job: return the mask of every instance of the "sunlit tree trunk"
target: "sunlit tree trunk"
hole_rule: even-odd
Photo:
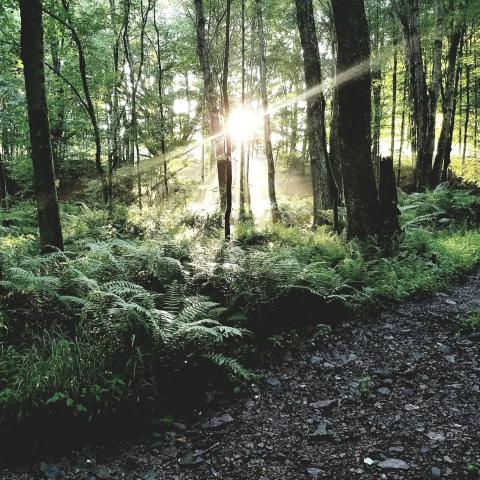
[[[210,131],[213,138],[214,153],[217,164],[218,177],[220,196],[220,207],[223,212],[226,207],[226,191],[227,177],[224,140],[215,90],[214,78],[211,71],[206,40],[206,24],[204,10],[203,0],[194,0],[196,20],[197,53],[199,60],[203,78],[206,103],[210,122]]]
[[[406,114],[408,91],[408,71],[406,68],[405,72],[403,88],[402,109],[401,125],[400,134],[400,143],[398,157],[397,183],[397,186],[400,186],[401,182],[401,178],[402,158],[404,142],[405,132]]]
[[[230,240],[231,232],[232,193],[232,163],[231,159],[232,153],[232,148],[231,139],[228,131],[225,131],[226,153],[225,165],[226,173],[226,203],[224,217],[225,238]],[[230,34],[231,12],[231,0],[227,0],[226,13],[225,46],[222,84],[224,111],[224,117],[226,122],[229,118],[230,110],[228,89],[229,69],[230,47]]]
[[[245,91],[246,69],[246,55],[245,46],[246,40],[245,11],[245,0],[241,0],[241,64],[242,71],[241,74],[241,98],[242,110],[245,111]],[[242,139],[240,148],[241,148],[240,156],[239,201],[239,217],[241,221],[245,219],[246,184],[245,173],[246,166],[245,163],[245,140]]]
[[[273,222],[277,222],[280,218],[280,214],[276,196],[275,183],[275,169],[271,137],[271,127],[270,116],[268,112],[269,106],[267,87],[267,76],[266,53],[263,14],[263,0],[256,0],[256,10],[257,32],[259,44],[259,58],[260,80],[260,88],[262,100],[264,123],[264,134],[265,148],[268,170],[268,189],[271,212]]]
[[[453,126],[455,113],[456,79],[458,51],[463,34],[462,29],[456,28],[449,37],[448,61],[442,107],[443,113],[443,117],[440,136],[439,136],[436,154],[433,168],[431,185],[436,186],[441,180],[443,170],[448,168],[450,162],[451,140],[451,134]]]
[[[411,89],[413,100],[413,117],[415,126],[416,170],[416,189],[422,191],[430,184],[435,137],[436,112],[440,88],[441,70],[441,59],[443,28],[443,9],[441,0],[435,0],[436,20],[436,25],[433,52],[432,79],[430,88],[427,89],[421,38],[419,27],[419,0],[394,0],[395,9],[402,25],[407,51],[410,75]]]
[[[41,251],[46,252],[53,248],[63,249],[63,240],[56,189],[53,162],[45,85],[42,4],[41,0],[20,0],[21,26],[21,55],[23,63],[28,113],[35,192],[37,205]]]
[[[364,239],[379,232],[378,210],[379,206],[371,155],[371,91],[372,83],[370,65],[370,38],[363,0],[332,0],[333,13],[336,30],[338,50],[337,59],[337,78],[341,79],[338,85],[338,102],[339,114],[338,123],[340,150],[347,215],[347,232],[349,237],[356,237]],[[362,70],[355,69],[358,65],[362,65]]]
[[[156,6],[158,1],[154,0],[153,8],[154,26],[156,34],[156,46],[157,68],[157,81],[159,100],[160,133],[160,142],[163,164],[163,179],[165,194],[167,198],[169,193],[168,176],[168,168],[166,154],[166,137],[165,116],[163,86],[163,76],[162,55],[160,38],[161,38],[159,25],[158,24],[157,13]],[[203,183],[204,168],[202,166],[202,181]],[[202,155],[204,155],[203,150],[202,151]],[[204,163],[204,157],[202,157],[203,161]]]

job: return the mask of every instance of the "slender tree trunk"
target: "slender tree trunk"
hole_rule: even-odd
[[[242,111],[245,111],[245,90],[246,68],[246,63],[245,46],[246,40],[245,11],[245,0],[241,0],[241,61],[242,65],[241,80],[241,97]],[[239,196],[239,217],[242,222],[245,218],[245,200],[246,202],[245,187],[245,139],[242,139],[241,143],[240,162]]]
[[[157,80],[159,100],[160,131],[160,140],[163,163],[163,179],[165,192],[165,196],[168,197],[169,193],[168,176],[168,170],[166,154],[166,136],[164,103],[163,86],[163,76],[162,55],[160,39],[161,38],[159,24],[158,26],[156,6],[157,4],[155,0],[153,6],[154,25],[156,33],[156,40],[157,72]],[[202,184],[203,180],[204,170],[202,170]],[[204,155],[203,150],[202,151],[202,155]]]
[[[449,37],[448,62],[446,76],[446,82],[442,106],[443,116],[441,131],[438,141],[436,154],[432,174],[431,186],[435,187],[440,181],[446,165],[447,170],[450,162],[451,140],[451,133],[455,115],[456,79],[458,51],[463,34],[461,28],[455,28],[453,32]]]
[[[264,120],[264,134],[265,148],[268,170],[268,190],[271,210],[272,220],[274,223],[280,220],[280,213],[276,197],[275,182],[275,168],[272,148],[270,115],[268,114],[269,106],[267,87],[267,77],[266,54],[263,14],[263,0],[256,0],[256,6],[257,34],[258,35],[259,49],[260,88],[261,92]]]
[[[9,209],[8,191],[7,186],[7,181],[5,168],[4,161],[3,162],[4,157],[3,153],[0,149],[0,207],[4,209]],[[2,147],[3,149],[3,144]]]
[[[421,39],[419,28],[419,0],[394,0],[394,5],[402,26],[407,49],[407,57],[409,65],[411,88],[413,100],[413,118],[415,126],[416,172],[416,189],[421,192],[430,184],[435,136],[435,129],[436,111],[440,86],[442,41],[443,29],[443,10],[441,0],[435,0],[436,20],[436,26],[433,56],[432,81],[430,89],[427,88]]]
[[[226,206],[224,214],[225,239],[229,240],[231,236],[231,225],[232,199],[232,163],[231,159],[232,153],[232,147],[230,135],[228,131],[225,132],[226,152],[225,166],[226,170]],[[225,46],[222,85],[224,109],[224,118],[228,120],[230,112],[228,88],[229,68],[230,46],[230,34],[231,12],[231,4],[232,0],[227,0],[226,15]]]
[[[313,5],[311,0],[296,0],[297,24],[299,29],[303,53],[306,89],[312,92],[319,91],[314,95],[309,96],[307,100],[307,136],[308,134],[313,190],[313,222],[316,227],[322,223],[321,211],[332,206],[332,199],[333,195],[337,196],[335,187],[335,193],[331,191],[332,177],[329,173],[328,164],[328,155],[326,145],[325,116],[325,99],[321,89],[322,83],[322,77],[317,35],[316,31]]]
[[[21,56],[23,61],[29,124],[34,180],[39,225],[41,252],[47,252],[53,248],[63,250],[63,240],[56,189],[52,150],[50,140],[50,132],[45,85],[42,4],[41,0],[20,0],[21,26]]]
[[[364,239],[371,235],[377,234],[379,230],[378,213],[379,205],[371,157],[371,89],[372,83],[370,67],[365,71],[338,84],[338,100],[339,116],[338,123],[344,190],[347,212],[347,236]],[[337,58],[337,77],[360,64],[369,63],[370,53],[370,38],[363,0],[332,0],[333,13],[337,36],[338,53]]]
[[[54,14],[50,12],[46,12],[67,28],[70,32],[77,49],[79,60],[79,69],[85,100],[85,106],[91,122],[93,130],[95,143],[95,160],[96,168],[102,184],[103,196],[105,203],[108,203],[108,185],[101,159],[101,139],[100,130],[94,105],[91,96],[88,80],[87,68],[85,55],[82,42],[74,25],[72,19],[68,1],[62,0],[62,5],[66,15],[66,21],[64,21]]]
[[[404,140],[405,132],[406,114],[408,91],[408,72],[406,68],[403,88],[402,111],[401,127],[400,138],[400,144],[398,158],[397,184],[400,188],[401,180],[401,175],[402,157]]]
[[[393,70],[392,83],[392,105],[391,128],[391,144],[390,148],[391,154],[391,159],[395,158],[395,147],[396,125],[396,118],[397,96],[397,79],[398,57],[398,52],[396,42],[394,48]]]
[[[210,121],[210,129],[213,139],[214,153],[217,164],[220,198],[220,207],[223,212],[226,207],[226,196],[227,176],[224,141],[215,91],[214,79],[211,71],[206,40],[206,24],[204,10],[203,0],[194,0],[196,19],[197,52],[202,72],[206,102]]]
[[[470,119],[470,76],[471,66],[468,62],[465,68],[465,90],[466,98],[464,128],[463,146],[462,161],[462,175],[465,175],[465,167],[468,137],[468,131]],[[471,36],[470,39],[470,47],[468,52],[466,52],[467,56],[471,53]]]

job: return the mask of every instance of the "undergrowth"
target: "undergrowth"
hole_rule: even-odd
[[[404,231],[389,254],[374,243],[347,242],[324,227],[313,231],[306,225],[303,207],[288,207],[288,222],[259,228],[248,223],[236,225],[235,240],[227,246],[211,223],[205,230],[198,230],[199,219],[186,218],[183,224],[169,224],[153,212],[142,215],[122,207],[109,214],[80,204],[63,204],[62,217],[66,238],[66,251],[38,257],[34,205],[24,203],[0,215],[0,422],[8,426],[40,414],[67,414],[88,419],[129,406],[149,410],[174,389],[176,384],[193,380],[208,385],[216,368],[236,381],[251,378],[243,356],[254,345],[264,345],[286,330],[320,324],[333,325],[350,315],[359,315],[417,294],[436,291],[448,285],[453,279],[473,268],[480,261],[479,197],[465,190],[452,190],[443,185],[433,191],[400,198]]]

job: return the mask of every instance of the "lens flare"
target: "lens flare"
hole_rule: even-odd
[[[257,113],[249,109],[239,108],[231,113],[227,122],[227,131],[234,142],[244,142],[252,140],[256,137],[261,126],[260,126],[261,116]]]

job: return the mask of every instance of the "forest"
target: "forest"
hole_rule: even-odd
[[[256,480],[480,478],[480,1],[466,0],[0,0],[0,479]]]

